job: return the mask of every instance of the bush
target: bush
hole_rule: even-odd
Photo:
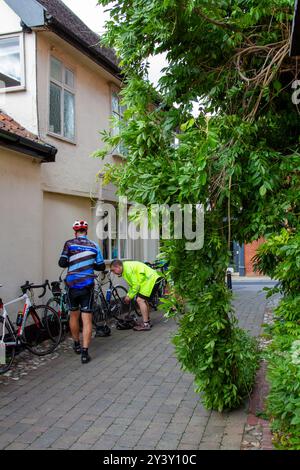
[[[288,350],[272,349],[268,357],[268,372],[267,377],[270,383],[270,390],[267,401],[267,411],[272,420],[272,428],[275,438],[275,444],[278,448],[283,449],[300,450],[300,340],[294,340],[290,335],[290,347]],[[288,337],[282,342],[282,336],[281,341],[286,347],[288,343]]]
[[[206,408],[221,411],[225,409],[232,409],[238,407],[251,392],[255,380],[255,376],[259,361],[258,345],[256,339],[250,337],[247,333],[236,326],[236,319],[227,310],[227,305],[228,290],[219,286],[218,294],[214,285],[199,298],[197,304],[189,305],[188,311],[179,319],[179,329],[173,340],[178,358],[184,368],[195,375],[196,392],[203,392],[202,399]]]
[[[267,399],[267,412],[272,424],[275,444],[279,449],[300,450],[300,285],[299,281],[300,259],[300,237],[295,231],[285,229],[278,235],[273,235],[260,248],[256,259],[257,267],[267,274],[271,275],[280,281],[280,286],[270,291],[269,294],[276,293],[279,289],[283,296],[278,306],[274,311],[275,321],[273,325],[266,328],[272,336],[272,342],[268,348],[266,356],[268,363],[267,377],[270,385],[270,389]]]

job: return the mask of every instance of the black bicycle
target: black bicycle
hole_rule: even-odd
[[[48,300],[46,305],[51,307],[57,311],[62,327],[62,339],[64,339],[66,335],[70,330],[69,323],[69,306],[67,300],[67,295],[66,291],[65,282],[62,278],[63,271],[59,276],[59,280],[51,282],[51,288],[48,282],[48,287],[50,288],[52,295],[50,299]]]
[[[159,302],[160,304],[160,299],[166,296],[167,294],[167,281],[165,277],[164,276],[164,272],[167,271],[168,267],[167,263],[163,261],[155,261],[154,263],[146,262],[144,263],[161,274],[161,279],[159,280],[159,284],[158,288],[153,296],[149,301],[149,305],[156,311],[158,310]]]
[[[136,323],[137,319],[140,315],[135,306],[134,301],[128,304],[124,302],[124,298],[127,296],[128,292],[125,287],[120,285],[114,286],[111,277],[110,271],[105,270],[99,275],[95,277],[94,305],[93,306],[93,323],[96,329],[96,336],[107,336],[111,333],[108,324],[109,321],[114,320],[117,329],[127,329],[132,328]],[[106,292],[104,294],[104,287],[107,286]]]

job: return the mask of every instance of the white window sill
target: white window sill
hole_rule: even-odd
[[[26,89],[25,85],[20,85],[22,86],[10,87],[4,88],[0,88],[0,94],[4,94],[12,92],[25,91],[26,91]]]

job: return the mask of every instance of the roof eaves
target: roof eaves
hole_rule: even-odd
[[[55,157],[57,153],[57,148],[51,145],[45,143],[41,143],[18,135],[4,129],[0,129],[0,145],[4,146],[8,148],[31,156],[37,158],[43,162],[55,162]]]
[[[74,46],[77,49],[89,57],[95,62],[119,80],[122,80],[122,71],[120,67],[119,67],[103,55],[98,51],[94,49],[66,27],[58,21],[52,16],[48,16],[47,24],[50,29],[67,42]]]

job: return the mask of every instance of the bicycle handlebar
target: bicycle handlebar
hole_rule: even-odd
[[[24,295],[27,291],[27,290],[36,289],[43,289],[43,290],[42,294],[37,297],[40,298],[41,298],[45,296],[47,287],[51,290],[49,282],[49,280],[46,280],[44,284],[38,285],[36,285],[28,281],[27,280],[25,284],[21,286],[21,289]]]

